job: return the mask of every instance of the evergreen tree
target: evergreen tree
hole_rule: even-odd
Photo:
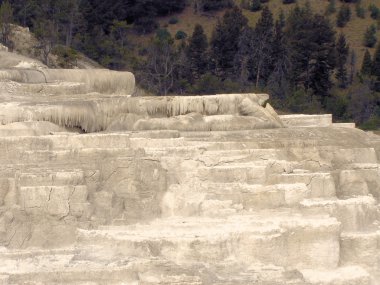
[[[207,54],[208,44],[207,37],[204,32],[202,25],[197,24],[194,29],[193,33],[189,41],[188,46],[186,50],[186,54],[187,60],[191,74],[192,79],[199,79],[201,75],[207,72],[207,67],[208,61]]]
[[[261,80],[265,80],[263,81],[266,82],[272,70],[271,70],[273,63],[272,53],[274,36],[274,27],[273,16],[271,12],[268,7],[265,7],[262,12],[261,16],[255,28],[255,44],[253,52],[254,54],[254,64],[255,84],[257,88]]]
[[[315,14],[302,8],[296,7],[291,12],[287,22],[285,33],[289,44],[290,58],[292,63],[291,80],[292,84],[296,87],[302,87],[307,91],[312,90],[314,94],[323,97],[327,95],[332,85],[331,78],[331,74],[335,67],[335,33],[328,20],[323,16]]]
[[[368,27],[364,35],[364,44],[365,46],[370,48],[374,47],[377,41],[376,34],[376,26],[374,25],[370,25],[372,26]]]
[[[372,71],[372,60],[370,52],[369,53],[368,49],[367,49],[364,55],[364,56],[361,69],[361,74],[366,75],[371,75]]]
[[[379,18],[380,14],[380,10],[376,5],[372,4],[370,4],[368,10],[369,8],[371,18],[375,20],[377,20]]]
[[[334,0],[329,0],[329,3],[326,9],[326,10],[325,14],[327,15],[331,15],[335,13],[336,11],[336,1]]]
[[[337,22],[336,22],[338,27],[343,27],[350,21],[351,15],[351,11],[349,6],[345,4],[340,7],[337,17]]]
[[[9,38],[11,34],[11,25],[13,22],[13,10],[11,5],[8,0],[4,1],[3,1],[0,7],[0,25],[2,38],[1,38],[3,43],[6,47],[10,45],[10,40]]]
[[[235,70],[236,78],[242,86],[248,86],[250,81],[252,80],[253,55],[252,51],[254,50],[256,40],[254,30],[250,27],[246,26],[244,29],[239,39],[238,51],[235,57]]]
[[[340,33],[336,46],[336,50],[337,54],[336,61],[337,68],[336,77],[338,81],[341,88],[346,88],[347,86],[347,70],[346,65],[348,57],[349,49],[344,35]]]
[[[247,25],[248,21],[243,15],[241,11],[238,7],[235,7],[231,10],[226,12],[222,20],[218,22],[212,35],[211,44],[211,53],[213,61],[215,73],[225,78],[230,75],[233,75],[234,67],[234,59],[236,54],[238,50],[239,39],[242,32]]]
[[[251,9],[250,10],[254,12],[260,11],[262,8],[261,0],[253,0],[251,5]]]
[[[289,58],[289,52],[284,32],[283,31],[283,27],[280,21],[281,20],[277,20],[275,26],[274,38],[273,42],[272,57],[274,63],[272,72],[268,80],[268,88],[275,100],[279,100],[284,101],[286,97],[287,92],[289,88],[289,80],[288,75],[291,68],[291,64]]]
[[[374,56],[372,66],[372,74],[378,78],[379,81],[380,77],[380,44],[378,45],[377,45]]]
[[[278,19],[278,23],[282,30],[285,27],[286,23],[286,18],[283,10],[281,8],[280,13]]]
[[[353,50],[351,50],[350,59],[350,71],[349,80],[349,84],[353,84],[354,80],[354,77],[356,73],[356,67],[357,59],[356,52]]]
[[[365,9],[362,7],[361,2],[360,0],[356,2],[355,7],[357,17],[364,19],[365,17]]]

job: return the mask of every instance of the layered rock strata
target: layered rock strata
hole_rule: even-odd
[[[261,284],[378,285],[380,281],[380,166],[380,137],[345,125],[335,125],[325,117],[299,117],[283,121],[266,102],[269,96],[252,94],[218,95],[203,97],[136,98],[123,94],[94,93],[83,95],[60,92],[42,94],[25,92],[30,88],[23,86],[25,93],[4,93],[0,114],[4,124],[0,129],[0,237],[0,284]],[[7,81],[2,85],[5,89],[11,83]]]

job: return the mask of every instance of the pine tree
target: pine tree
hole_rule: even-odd
[[[340,34],[336,46],[337,57],[336,60],[337,70],[336,77],[338,81],[341,88],[346,88],[347,86],[347,70],[346,66],[349,50],[344,34]]]
[[[342,5],[339,10],[337,17],[337,22],[336,22],[338,27],[343,27],[350,21],[351,15],[351,11],[349,6],[347,5]]]
[[[370,25],[372,26],[368,27],[364,35],[364,44],[365,46],[370,48],[374,47],[377,41],[376,34],[376,26],[374,25]]]
[[[379,80],[380,78],[380,44],[378,45],[377,45],[373,60],[372,67],[372,74],[378,78]]]
[[[326,9],[326,10],[325,14],[327,15],[331,15],[335,13],[336,11],[336,1],[334,0],[329,0],[329,3]]]
[[[262,8],[261,0],[253,0],[251,6],[250,10],[254,12],[260,11]]]
[[[201,75],[207,72],[207,63],[208,65],[207,53],[208,45],[207,36],[205,35],[203,27],[201,25],[197,24],[194,29],[193,33],[189,41],[188,46],[186,50],[186,55],[192,77],[191,79],[199,79]]]
[[[365,17],[365,9],[362,7],[361,2],[360,0],[356,2],[355,7],[357,17],[364,19]]]
[[[278,19],[278,23],[282,30],[285,27],[286,23],[286,18],[283,10],[281,8],[280,13]]]
[[[284,100],[288,91],[289,87],[289,80],[288,75],[291,68],[291,64],[289,58],[289,52],[282,24],[281,24],[280,20],[276,20],[272,52],[272,58],[274,63],[272,72],[268,79],[268,88],[271,94],[275,99],[280,100]]]
[[[290,60],[292,63],[292,68],[290,73],[291,77],[291,82],[294,87],[303,87],[308,93],[311,91],[322,98],[328,94],[332,84],[331,79],[331,75],[335,67],[335,33],[328,19],[323,16],[316,14],[299,7],[295,7],[291,12],[288,18],[285,33],[289,44]]]
[[[350,55],[350,71],[349,80],[349,84],[353,84],[354,80],[354,77],[356,73],[356,68],[357,58],[355,50],[352,49]]]
[[[364,56],[361,69],[361,74],[366,75],[371,75],[372,71],[372,60],[370,52],[369,53],[368,49],[367,49],[364,55]]]
[[[272,54],[274,35],[274,27],[273,16],[271,12],[268,7],[265,7],[262,12],[261,17],[258,21],[255,30],[255,39],[256,37],[254,52],[255,73],[256,81],[255,85],[258,87],[261,80],[266,81],[270,75],[273,62]]]
[[[238,51],[235,57],[235,70],[236,78],[242,86],[248,86],[249,82],[252,78],[253,55],[252,51],[254,50],[254,44],[256,40],[255,37],[254,30],[250,27],[246,26],[239,39]]]
[[[238,7],[235,7],[231,10],[226,12],[222,20],[218,22],[213,33],[211,41],[211,53],[214,65],[215,73],[225,78],[230,75],[233,75],[234,69],[234,59],[236,54],[238,50],[239,39],[242,32],[247,25],[248,21],[244,16],[241,11]]]
[[[13,10],[11,5],[8,0],[4,1],[3,1],[0,7],[0,25],[2,37],[2,41],[5,46],[9,46],[10,44],[10,40],[9,38],[11,34],[11,25],[13,22]]]

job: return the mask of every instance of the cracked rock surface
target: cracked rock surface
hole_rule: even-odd
[[[0,129],[0,240],[0,284],[119,284],[246,285],[250,284],[275,285],[380,285],[380,137],[354,128],[350,125],[333,124],[328,116],[287,116],[283,121],[266,102],[268,95],[245,94],[217,95],[206,97],[135,98],[127,88],[121,93],[113,92],[134,83],[134,79],[120,87],[100,87],[94,83],[101,72],[81,75],[73,84],[73,75],[64,73],[62,78],[52,71],[49,83],[32,83],[44,86],[55,83],[40,94],[30,82],[19,82],[19,73],[2,71],[0,117],[4,125]],[[79,94],[93,87],[97,93]],[[102,82],[112,81],[112,75],[108,74]],[[10,82],[14,88],[9,92]]]

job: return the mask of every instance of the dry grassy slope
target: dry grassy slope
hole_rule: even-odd
[[[366,11],[366,19],[357,18],[354,4],[350,4],[352,12],[352,16],[351,20],[345,28],[341,29],[336,27],[336,13],[330,17],[332,22],[338,33],[343,32],[346,36],[351,48],[355,49],[358,57],[357,64],[360,68],[364,53],[366,49],[363,45],[363,36],[367,27],[377,22],[371,18],[367,7],[371,4],[376,4],[380,9],[380,0],[362,0],[362,4]],[[169,17],[164,17],[159,19],[160,26],[168,29],[171,33],[174,36],[177,31],[182,30],[190,36],[196,23],[201,23],[210,39],[214,27],[218,18],[224,14],[224,11],[222,11],[208,15],[196,15],[191,7],[187,7],[183,12]],[[281,9],[287,14],[291,8],[295,7],[295,4],[286,5],[282,4],[282,0],[270,0],[268,5],[273,13],[277,17]],[[328,0],[309,0],[313,10],[323,14],[328,4]],[[260,12],[256,12],[254,13],[244,9],[244,14],[249,20],[250,25],[254,26],[260,16]],[[134,40],[137,44],[138,48],[144,47],[152,35],[143,37],[135,38]],[[177,24],[172,25],[168,24],[169,18],[176,17],[180,20]],[[308,0],[298,0],[298,5],[303,5]],[[341,1],[337,0],[337,9],[341,5]],[[379,43],[380,41],[380,32],[379,30],[378,35]],[[373,55],[374,49],[370,49],[370,50]],[[238,4],[241,0],[235,0]]]

